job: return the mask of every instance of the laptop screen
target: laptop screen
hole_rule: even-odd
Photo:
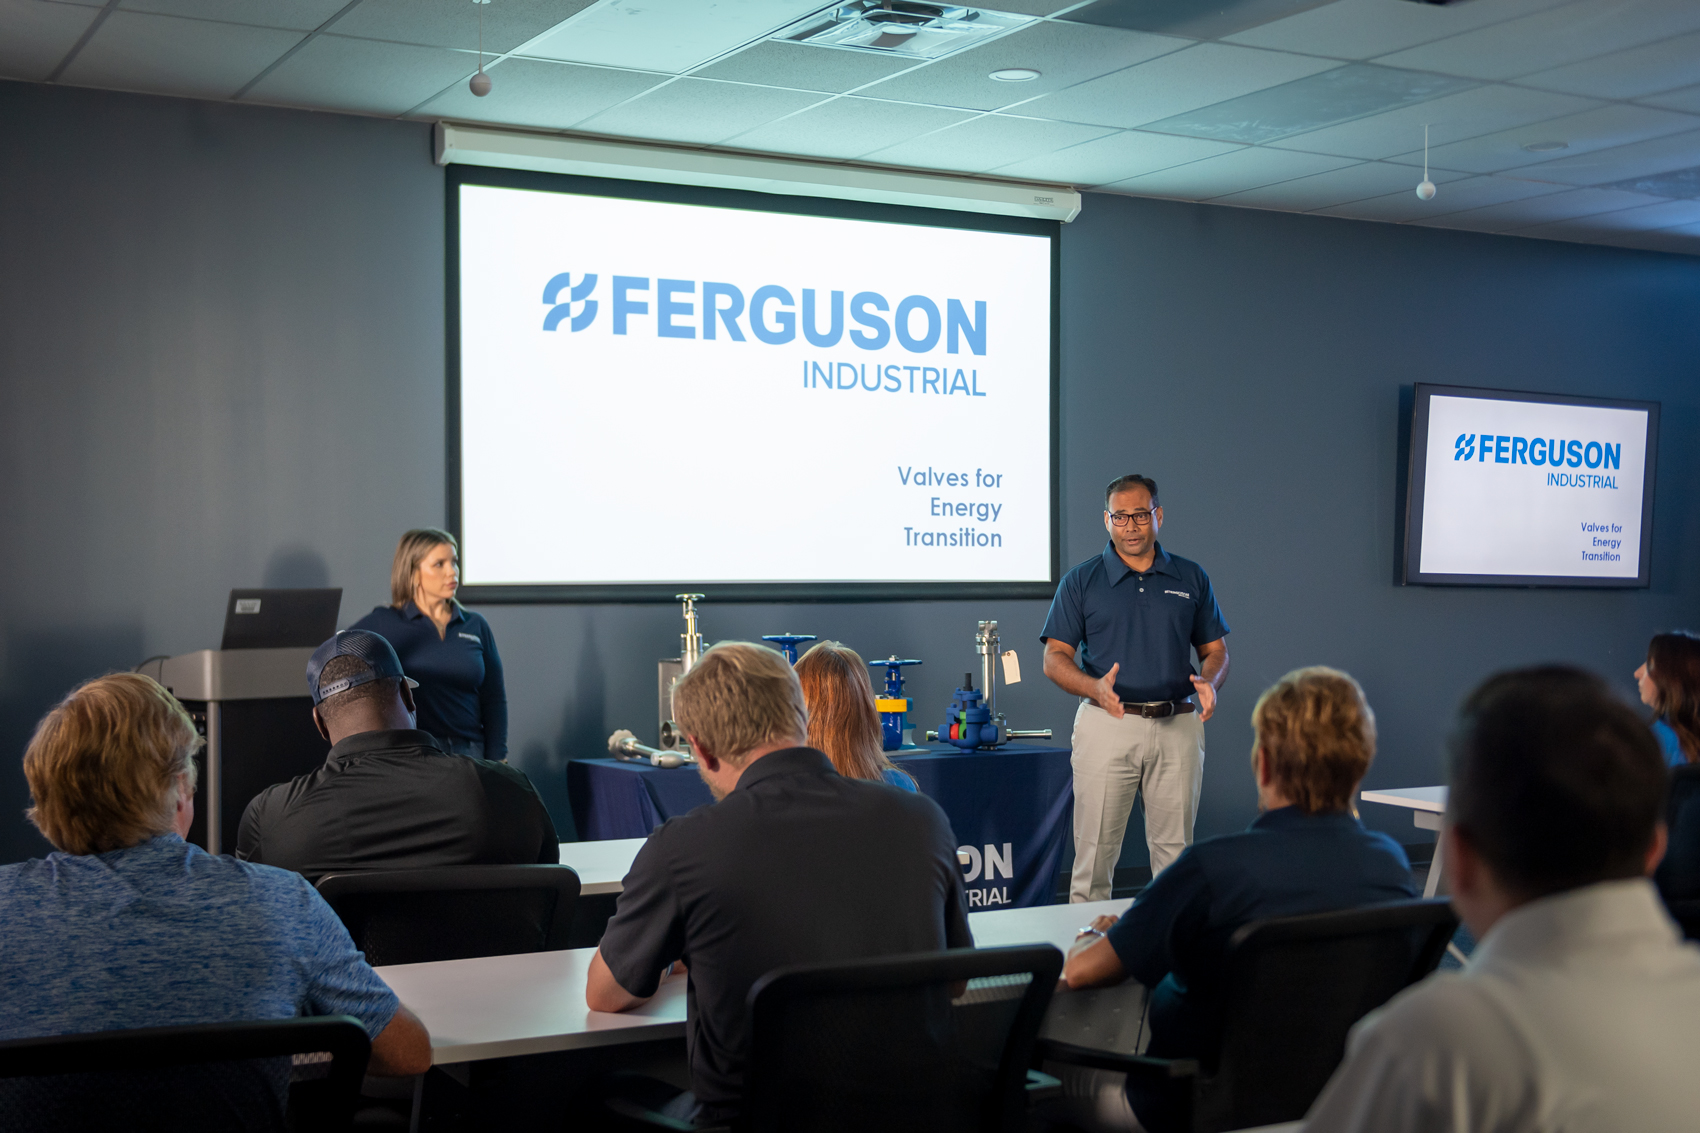
[[[235,589],[230,592],[226,613],[221,650],[273,648],[315,648],[335,633],[340,609],[341,588],[315,588],[311,589]]]

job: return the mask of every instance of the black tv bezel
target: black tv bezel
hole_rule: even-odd
[[[683,578],[671,583],[470,584],[462,587],[458,596],[467,603],[547,604],[672,602],[680,592],[707,592],[718,602],[799,602],[1016,599],[1052,598],[1061,575],[1060,464],[1060,329],[1061,227],[1057,221],[745,191],[453,164],[445,167],[446,257],[446,527],[462,544],[462,558],[476,556],[477,548],[465,548],[461,486],[459,188],[466,184],[801,215],[1040,236],[1050,240],[1050,422],[1047,430],[1050,516],[1049,580],[1035,581],[904,582],[720,582]]]
[[[1660,412],[1660,402],[1629,399],[1591,397],[1477,387],[1416,383],[1412,388],[1407,464],[1401,501],[1402,525],[1399,551],[1400,585],[1507,588],[1613,589],[1645,589],[1651,585],[1651,553]],[[1435,396],[1644,411],[1648,414],[1637,577],[1633,578],[1579,578],[1571,576],[1446,574],[1420,571],[1421,536],[1426,498],[1426,456],[1428,445],[1430,403]]]

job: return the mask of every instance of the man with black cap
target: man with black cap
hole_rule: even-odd
[[[373,632],[346,629],[319,646],[306,668],[316,728],[333,745],[323,766],[288,783],[271,786],[250,801],[239,828],[238,858],[294,870],[311,879],[343,870],[425,868],[451,865],[558,863],[558,838],[544,805],[526,775],[508,765],[451,754],[429,733],[416,730],[412,688],[389,641]]]

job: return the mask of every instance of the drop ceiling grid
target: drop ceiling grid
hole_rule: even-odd
[[[516,91],[510,111],[461,90],[474,67],[471,24],[464,47],[455,43],[463,0],[310,0],[257,7],[249,0],[120,0],[67,69],[66,81],[161,91],[175,67],[192,71],[209,55],[225,70],[199,88],[165,92],[212,95],[231,81],[232,59],[263,60],[242,100],[399,116],[452,116],[550,129],[648,136],[691,144],[808,153],[801,135],[839,99],[864,118],[871,103],[907,125],[848,159],[1063,182],[1116,191],[1331,213],[1355,201],[1317,202],[1360,180],[1376,191],[1393,166],[1420,164],[1422,150],[1377,137],[1411,133],[1425,116],[1444,120],[1433,161],[1437,181],[1521,180],[1482,205],[1541,227],[1571,223],[1517,211],[1545,192],[1526,189],[1547,175],[1588,187],[1620,168],[1631,178],[1700,162],[1700,68],[1700,4],[1684,0],[1484,0],[1450,9],[1377,0],[1341,0],[1211,42],[1103,28],[1065,19],[1082,5],[1006,4],[1042,10],[1031,25],[956,56],[897,69],[869,68],[867,81],[840,91],[800,90],[782,75],[730,74],[741,54],[773,43],[745,44],[677,73],[534,59],[525,52],[591,0],[500,0],[486,8],[486,47],[499,92]],[[1189,113],[1362,60],[1478,79],[1482,86],[1253,146],[1135,130],[1171,113]],[[44,52],[85,28],[101,5],[57,0],[0,0],[0,73],[36,70]],[[671,127],[693,100],[673,86],[743,108],[727,133]],[[992,65],[1028,65],[1061,78],[1051,89],[975,82]],[[1604,116],[1558,157],[1520,150],[1540,129],[1589,128],[1588,113]],[[1131,111],[1094,108],[1112,90],[1153,90],[1169,103]],[[210,25],[194,44],[161,33],[187,20]],[[1477,223],[1470,210],[1421,213],[1421,223]],[[561,98],[569,78],[595,88],[590,97]],[[1606,188],[1565,207],[1619,200]],[[31,37],[14,34],[26,9],[36,16]],[[1656,159],[1637,156],[1659,138],[1673,138]],[[1624,206],[1625,214],[1677,215]],[[1371,190],[1365,202],[1398,196]],[[1235,168],[1244,183],[1224,181]]]

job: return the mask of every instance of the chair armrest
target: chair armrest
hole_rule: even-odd
[[[1062,1084],[1060,1079],[1038,1070],[1029,1069],[1024,1087],[1026,1101],[1029,1106],[1062,1095]]]
[[[1195,1078],[1199,1075],[1199,1062],[1189,1059],[1162,1059],[1089,1048],[1058,1040],[1041,1039],[1037,1045],[1036,1060],[1057,1062],[1097,1069],[1121,1072],[1150,1080],[1175,1080]]]
[[[614,1096],[605,1099],[604,1104],[609,1111],[625,1121],[617,1124],[628,1127],[636,1126],[689,1133],[730,1133],[730,1126],[695,1126],[688,1122],[662,1114],[625,1098]]]

